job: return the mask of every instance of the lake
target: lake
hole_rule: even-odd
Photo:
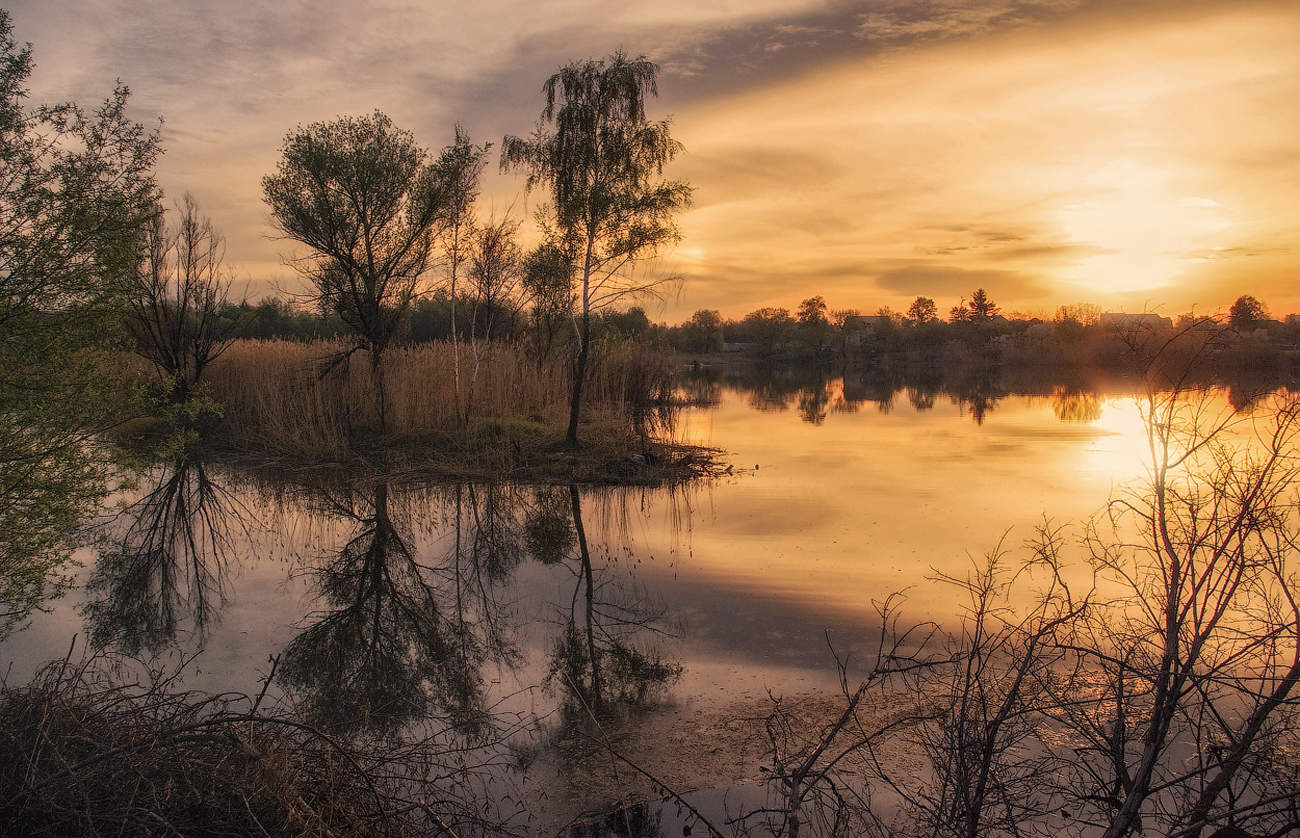
[[[949,624],[962,606],[962,592],[935,576],[963,577],[976,559],[1000,546],[1015,560],[1043,522],[1078,523],[1099,512],[1116,491],[1144,478],[1146,435],[1138,403],[1129,395],[1059,387],[1030,394],[873,389],[839,379],[807,382],[720,377],[686,384],[701,405],[683,409],[672,431],[679,440],[723,449],[732,472],[706,484],[659,489],[467,484],[429,486],[408,478],[300,480],[193,461],[154,465],[115,497],[96,528],[97,547],[80,551],[76,586],[0,646],[11,683],[24,681],[43,661],[64,656],[72,641],[163,658],[198,654],[184,683],[196,689],[256,692],[273,656],[279,656],[278,682],[341,725],[394,730],[428,713],[442,713],[471,729],[499,713],[535,720],[542,731],[594,700],[661,709],[623,716],[623,730],[678,730],[687,722],[716,735],[718,708],[761,710],[771,694],[809,696],[839,689],[832,650],[860,661],[872,650],[879,622],[875,604],[901,592],[905,619]],[[548,806],[578,812],[599,795],[571,776],[567,791]],[[743,765],[717,785],[737,785]]]

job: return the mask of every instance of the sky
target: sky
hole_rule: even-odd
[[[807,296],[823,295],[832,308],[903,310],[918,294],[936,299],[942,312],[980,286],[1006,311],[1047,316],[1059,305],[1090,301],[1108,310],[1213,313],[1249,292],[1279,317],[1300,307],[1300,3],[1115,0],[867,0],[860,2],[797,0],[662,0],[644,4],[599,0],[479,0],[475,3],[323,0],[8,0],[17,39],[33,43],[36,70],[30,84],[33,101],[100,101],[118,78],[130,87],[135,118],[163,128],[159,181],[171,199],[191,191],[225,236],[237,294],[255,299],[300,283],[284,260],[294,247],[277,237],[261,196],[260,178],[274,169],[285,134],[298,125],[381,109],[434,152],[451,142],[455,124],[495,146],[479,211],[527,215],[542,197],[525,193],[522,177],[497,171],[501,136],[529,133],[540,115],[542,81],[562,64],[623,49],[660,63],[659,98],[648,107],[651,118],[669,118],[685,150],[668,172],[694,186],[695,205],[680,217],[683,242],[650,269],[681,278],[664,298],[645,305],[654,319],[679,320],[704,307],[735,317],[762,306],[794,307]]]

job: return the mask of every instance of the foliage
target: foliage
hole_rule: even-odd
[[[981,323],[988,322],[999,314],[999,308],[988,296],[983,288],[977,288],[972,295],[969,306],[969,318],[972,322]]]
[[[682,146],[672,138],[667,120],[652,122],[645,117],[645,97],[656,95],[657,66],[643,57],[632,59],[618,51],[605,59],[574,62],[561,68],[545,82],[542,124],[553,123],[553,132],[540,127],[529,139],[507,136],[503,144],[502,168],[520,168],[528,172],[528,188],[546,186],[551,200],[538,216],[551,255],[564,254],[575,283],[578,346],[574,364],[568,442],[576,446],[584,380],[592,340],[591,315],[630,296],[653,293],[667,278],[638,272],[637,267],[679,241],[675,215],[690,204],[691,190],[685,183],[660,179],[665,167],[679,152]]]
[[[1257,299],[1250,295],[1241,295],[1232,305],[1229,311],[1229,324],[1235,329],[1242,331],[1251,329],[1258,323],[1268,319],[1268,314],[1264,305]]]
[[[69,552],[75,522],[102,491],[103,466],[88,443],[93,433],[116,421],[125,390],[105,370],[105,349],[115,333],[156,208],[157,192],[151,170],[160,152],[158,135],[127,118],[128,89],[120,84],[100,107],[91,112],[71,103],[30,107],[25,86],[33,67],[31,48],[14,43],[9,15],[0,10],[0,534],[0,634],[22,619],[48,592]]]
[[[263,178],[262,187],[274,224],[288,237],[310,248],[311,254],[292,263],[313,285],[315,304],[338,315],[354,334],[359,347],[370,351],[381,430],[386,417],[381,358],[415,297],[439,236],[450,222],[450,167],[435,165],[409,132],[396,127],[386,115],[377,111],[369,116],[351,117],[299,127],[286,136],[276,172]]]
[[[683,325],[683,348],[689,352],[705,353],[721,351],[724,343],[723,322],[720,312],[716,310],[702,309],[696,311],[687,323]]]
[[[906,319],[915,325],[922,325],[937,320],[937,309],[935,301],[929,297],[918,296],[909,306],[906,313]]]

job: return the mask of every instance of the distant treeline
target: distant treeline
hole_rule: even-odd
[[[1120,361],[1135,330],[1149,334],[1172,333],[1198,325],[1220,324],[1226,334],[1219,353],[1245,353],[1256,359],[1300,349],[1300,323],[1292,316],[1283,321],[1271,319],[1263,305],[1249,295],[1239,298],[1226,316],[1214,317],[1189,313],[1170,318],[1155,313],[1112,313],[1090,304],[1061,305],[1050,319],[1004,314],[981,288],[951,309],[947,320],[939,319],[933,300],[919,296],[904,314],[884,308],[869,316],[852,309],[831,310],[822,296],[807,298],[794,311],[766,306],[737,319],[724,318],[717,310],[700,310],[679,324],[653,323],[642,307],[602,311],[594,317],[593,332],[608,338],[627,339],[693,356],[719,354],[764,361],[808,362],[903,360],[946,366],[974,357],[1011,363],[1112,366]],[[256,303],[227,303],[219,310],[223,333],[237,338],[311,340],[345,337],[349,330],[336,313],[323,315],[276,297]],[[568,313],[500,306],[461,296],[455,308],[458,334],[489,334],[493,340],[539,340],[559,349],[573,333]],[[449,293],[443,290],[418,300],[401,317],[395,341],[401,344],[418,344],[451,339],[453,307]]]
[[[982,288],[977,290],[950,310],[947,321],[939,318],[934,300],[919,296],[903,314],[884,307],[871,316],[851,309],[831,310],[821,296],[805,299],[793,313],[785,308],[762,307],[738,319],[724,319],[717,310],[700,310],[682,324],[660,328],[659,337],[666,344],[688,354],[728,353],[764,361],[904,361],[946,365],[977,359],[1010,363],[1112,366],[1122,362],[1140,333],[1144,342],[1161,335],[1173,335],[1193,329],[1218,329],[1221,338],[1213,346],[1216,356],[1247,355],[1256,360],[1300,348],[1300,324],[1293,315],[1282,321],[1270,319],[1264,306],[1252,296],[1240,296],[1225,317],[1186,313],[1173,318],[1153,313],[1105,312],[1093,304],[1061,305],[1050,319],[1030,316],[1005,316]]]
[[[322,313],[279,297],[268,297],[258,302],[226,302],[218,310],[219,332],[231,339],[278,339],[308,341],[348,337],[352,332],[337,313]],[[540,312],[484,303],[466,295],[457,297],[456,318],[459,335],[489,335],[492,340],[508,341],[524,337],[527,332],[541,330],[552,334],[557,343],[566,331],[572,332],[567,316],[544,315]],[[400,317],[394,342],[400,344],[419,344],[452,339],[452,308],[450,295],[443,289],[414,303]],[[604,311],[593,318],[602,334],[646,339],[663,328],[654,326],[642,308],[634,307],[624,311]]]

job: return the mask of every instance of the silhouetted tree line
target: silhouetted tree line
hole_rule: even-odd
[[[950,309],[946,320],[940,318],[936,300],[919,295],[902,314],[883,307],[870,316],[851,309],[832,310],[820,295],[805,299],[794,311],[779,307],[761,307],[740,318],[724,318],[718,310],[701,309],[681,324],[659,326],[650,333],[664,345],[686,354],[708,354],[726,351],[763,361],[880,363],[900,360],[947,366],[971,361],[1022,364],[1064,364],[1118,366],[1135,335],[1172,335],[1201,323],[1217,324],[1225,329],[1225,338],[1214,347],[1213,357],[1227,363],[1248,363],[1255,366],[1281,360],[1286,353],[1300,349],[1300,318],[1271,319],[1265,305],[1251,295],[1241,295],[1225,315],[1201,315],[1191,312],[1173,318],[1151,313],[1106,313],[1093,304],[1061,305],[1050,318],[1006,314],[984,289],[978,289]]]
[[[279,297],[269,296],[256,303],[225,301],[216,311],[217,330],[231,339],[249,339],[309,341],[344,337],[348,328],[337,314],[315,311]],[[452,307],[449,293],[439,292],[416,302],[398,318],[394,344],[417,344],[450,340],[452,335]],[[476,312],[469,297],[461,297],[457,304],[456,323],[460,334],[468,334],[472,324],[477,322],[480,334],[487,321],[494,321],[492,340],[507,341],[524,339],[538,327],[536,321],[541,315],[531,310],[521,312],[503,305],[483,306]],[[657,342],[665,328],[652,323],[643,308],[635,306],[625,310],[603,312],[592,318],[595,335]],[[572,327],[566,321],[551,325],[556,331],[555,343],[563,343],[572,333]]]

